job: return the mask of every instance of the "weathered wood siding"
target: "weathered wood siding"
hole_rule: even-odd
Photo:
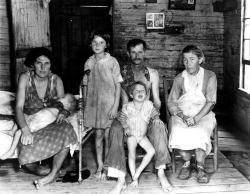
[[[7,13],[7,9],[6,0],[0,0],[0,91],[9,91],[11,86],[10,77],[10,55],[9,36],[9,27]]]
[[[232,118],[235,122],[239,128],[237,128],[246,131],[250,136],[250,95],[243,92],[238,89],[240,80],[239,76],[240,72],[240,61],[241,31],[241,0],[237,0],[237,7],[238,7],[237,11],[232,11],[224,13],[225,19],[225,25],[224,58],[224,64],[225,84],[224,82],[225,87],[228,92],[228,99],[230,99],[230,105],[231,109],[230,110]]]
[[[13,20],[13,27],[15,42],[15,49],[16,55],[15,64],[16,68],[15,77],[17,79],[20,73],[27,69],[23,64],[24,59],[31,48],[38,47],[50,47],[50,37],[49,14],[49,9],[47,8],[45,9],[43,8],[40,0],[11,0],[11,8]],[[16,83],[11,83],[14,84]]]
[[[44,46],[50,46],[50,40],[49,17],[49,12],[48,8],[44,10],[41,6],[41,0],[12,0],[12,6],[13,22],[15,34],[16,49],[19,50],[27,49],[35,47]]]
[[[224,22],[223,13],[214,12],[211,0],[196,1],[196,5],[195,10],[190,10],[186,11],[180,10],[171,10],[173,13],[173,22],[179,22],[185,25],[185,29],[183,34],[160,34],[156,31],[147,31],[145,23],[146,13],[149,12],[159,12],[168,10],[168,4],[169,0],[158,0],[157,3],[145,3],[145,0],[114,0],[113,26],[114,46],[114,56],[122,63],[127,60],[126,53],[126,43],[133,38],[143,38],[147,43],[149,48],[147,52],[147,59],[149,60],[150,66],[158,70],[161,75],[165,75],[171,80],[184,68],[180,61],[181,52],[184,47],[189,44],[195,44],[201,47],[205,54],[206,60],[205,67],[215,72],[217,76],[219,85],[219,89],[223,89],[223,48]]]

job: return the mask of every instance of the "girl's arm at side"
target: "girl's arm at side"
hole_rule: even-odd
[[[109,116],[110,119],[114,119],[117,115],[118,108],[120,100],[121,89],[121,85],[120,82],[116,82],[118,83],[115,83],[115,100],[113,105],[110,111],[108,116]]]

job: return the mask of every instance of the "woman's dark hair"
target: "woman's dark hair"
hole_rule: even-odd
[[[147,46],[145,41],[141,39],[133,39],[131,40],[127,43],[127,51],[130,52],[130,49],[135,47],[141,44],[143,45],[144,52],[147,48]]]
[[[52,52],[48,49],[44,47],[36,47],[38,48],[34,48],[30,51],[25,60],[24,63],[27,67],[32,67],[32,66],[37,59],[38,58],[41,56],[45,56],[46,57],[50,60],[51,64],[52,67],[53,62],[54,58],[53,60]]]
[[[199,47],[195,45],[189,45],[185,47],[182,52],[182,57],[184,53],[190,53],[190,52],[196,55],[199,59],[203,58],[202,64],[203,63],[205,63],[205,59],[204,54],[200,47]]]
[[[131,96],[134,90],[137,85],[142,85],[144,88],[147,94],[147,89],[146,84],[140,81],[137,81],[133,83],[130,87],[129,93]]]
[[[91,43],[96,37],[100,37],[104,39],[106,42],[107,49],[109,49],[110,45],[110,36],[106,31],[102,30],[97,30],[91,35],[90,40]]]

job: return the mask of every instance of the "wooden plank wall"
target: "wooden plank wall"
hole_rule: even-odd
[[[126,42],[133,38],[143,38],[147,43],[149,48],[147,52],[147,58],[152,66],[150,67],[157,69],[161,75],[165,74],[170,81],[184,68],[180,62],[181,51],[187,44],[195,44],[201,47],[205,54],[206,59],[206,63],[205,67],[215,72],[218,79],[219,89],[223,89],[223,48],[224,26],[224,22],[223,13],[213,11],[212,1],[208,0],[196,1],[196,5],[195,10],[184,11],[182,10],[171,10],[173,13],[173,22],[179,22],[185,25],[185,29],[183,34],[160,34],[156,31],[147,31],[145,24],[145,16],[147,12],[155,12],[168,11],[168,4],[169,0],[158,0],[157,3],[145,3],[145,0],[114,0],[113,22],[114,50],[114,56],[118,59],[120,63],[124,63],[127,59],[126,52]]]
[[[7,9],[6,0],[0,0],[0,91],[9,91],[11,86],[10,77],[10,55],[9,36],[9,30],[7,13]]]
[[[43,8],[40,0],[11,0],[11,8],[13,20],[13,24],[15,40],[15,45],[16,59],[15,63],[16,65],[15,78],[16,82],[20,73],[28,69],[22,64],[24,60],[31,48],[38,47],[50,47],[50,37],[49,14],[49,8]],[[14,84],[16,83],[11,83]]]

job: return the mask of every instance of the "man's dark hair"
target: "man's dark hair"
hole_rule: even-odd
[[[38,58],[41,56],[45,56],[46,57],[50,60],[51,66],[52,67],[54,59],[52,55],[52,52],[48,49],[44,47],[36,47],[38,48],[34,48],[30,51],[25,60],[24,63],[27,67],[31,67],[37,59]]]
[[[147,48],[146,42],[144,40],[140,39],[134,39],[130,40],[127,44],[127,51],[130,52],[130,49],[135,47],[141,44],[143,45],[143,49],[146,50]]]

